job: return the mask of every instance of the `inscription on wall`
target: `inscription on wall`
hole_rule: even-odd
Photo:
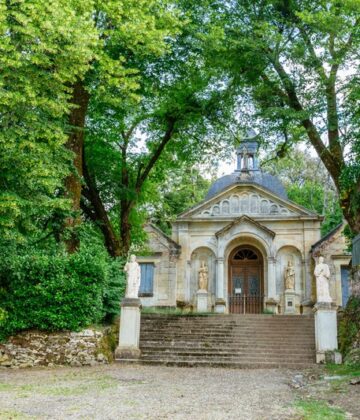
[[[260,214],[271,215],[291,215],[295,213],[284,206],[277,203],[258,194],[253,193],[247,194],[234,194],[206,208],[201,212],[195,215],[195,217],[202,217],[225,216],[231,215],[237,216],[245,214],[254,215]]]

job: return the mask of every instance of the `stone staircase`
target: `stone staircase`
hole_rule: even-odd
[[[143,314],[141,321],[140,343],[141,355],[140,360],[126,360],[132,362],[147,364],[159,364],[179,366],[216,366],[238,368],[298,368],[307,367],[315,362],[315,345],[314,318],[309,316],[235,315],[187,316]]]

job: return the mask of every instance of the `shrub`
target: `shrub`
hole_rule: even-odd
[[[125,295],[126,283],[126,278],[125,274],[123,270],[126,260],[120,258],[111,261],[108,266],[108,270],[103,296],[104,314],[105,312],[104,321],[108,323],[112,322],[116,316],[120,314],[120,298]]]
[[[1,304],[0,319],[0,339],[23,329],[38,329],[51,331],[60,330],[78,330],[91,324],[101,322],[106,316],[113,316],[115,311],[115,300],[117,300],[117,311],[119,312],[119,303],[120,296],[116,294],[121,292],[122,277],[120,273],[116,274],[115,271],[120,268],[119,262],[110,260],[103,250],[82,247],[79,252],[69,255],[62,253],[51,255],[41,252],[29,252],[22,255],[4,257],[0,263],[0,300]]]

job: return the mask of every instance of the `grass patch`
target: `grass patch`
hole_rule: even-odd
[[[339,378],[331,380],[330,385],[330,392],[337,393],[346,393],[348,388],[348,383],[351,378],[360,376],[360,365],[348,365],[344,364],[342,365],[330,364],[325,365],[325,370],[328,375],[335,376],[339,376]]]
[[[301,400],[296,403],[296,406],[303,416],[302,415],[302,420],[346,420],[345,412],[338,408],[329,406],[326,402],[322,401],[315,400],[311,400],[307,401]]]
[[[344,364],[340,365],[332,364],[327,364],[325,367],[327,373],[333,375],[337,375],[351,377],[355,377],[360,376],[360,364],[356,365],[348,365]]]

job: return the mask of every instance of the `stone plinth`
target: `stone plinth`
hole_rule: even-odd
[[[284,314],[289,315],[293,315],[297,314],[296,304],[296,300],[297,296],[294,290],[292,290],[287,289],[284,293]]]
[[[199,289],[196,294],[197,306],[197,312],[207,312],[208,310],[208,294],[207,290]]]
[[[140,299],[136,298],[124,298],[121,304],[120,330],[119,335],[119,344],[115,352],[115,359],[130,359],[139,358],[141,353],[139,346],[140,337],[141,303]]]
[[[332,303],[319,302],[314,306],[315,318],[315,329],[316,351],[316,363],[324,363],[329,356],[329,352],[334,354],[334,362],[338,364],[341,363],[341,355],[337,351],[338,347],[337,334],[337,317],[336,304]]]
[[[272,312],[273,314],[277,314],[278,312],[278,303],[279,303],[276,299],[272,298],[269,298],[265,300],[265,306],[266,310],[268,310]]]
[[[215,300],[215,312],[218,313],[225,313],[226,303],[227,302],[223,299],[219,298]]]

